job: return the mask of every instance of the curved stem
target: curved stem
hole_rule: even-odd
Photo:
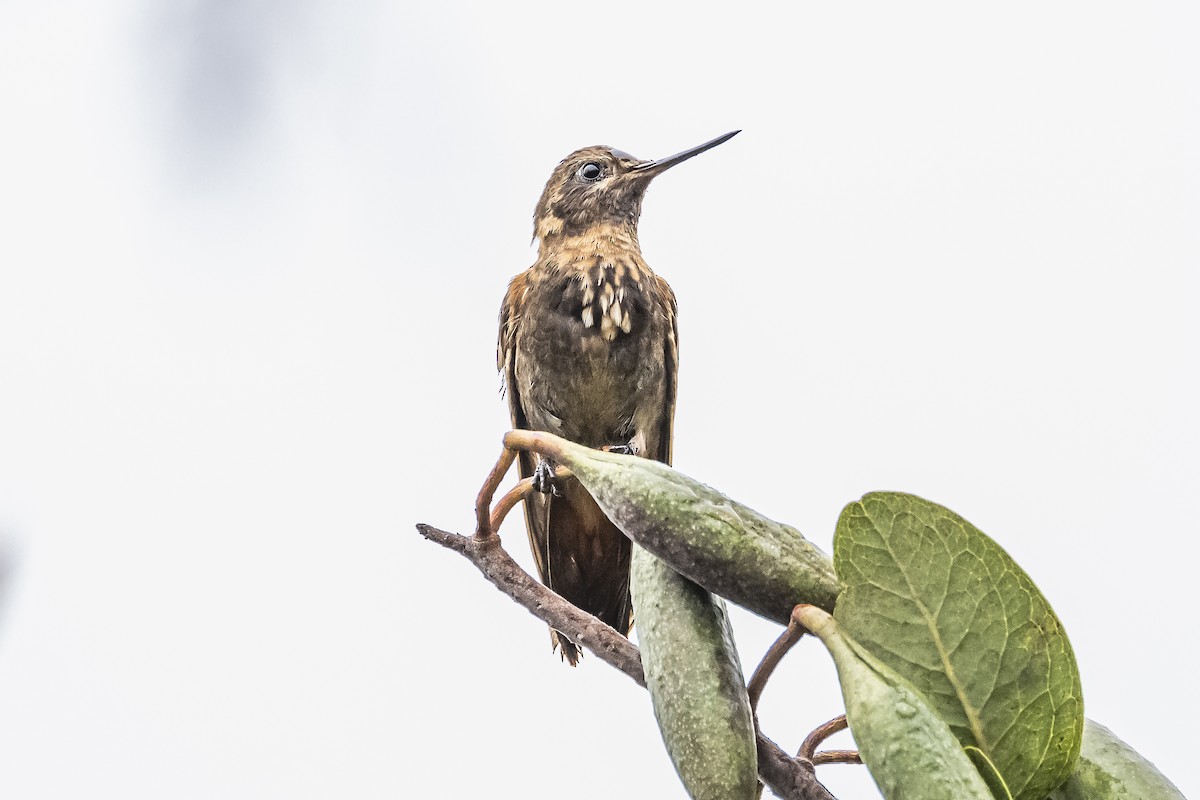
[[[511,489],[496,502],[490,516],[490,530],[494,533],[498,533],[502,523],[511,509],[534,492],[533,485],[533,478],[523,478]],[[561,480],[572,476],[570,470],[559,465],[554,471],[555,478]]]
[[[827,738],[847,728],[848,724],[847,717],[843,714],[819,726],[808,735],[802,744],[796,757],[811,761],[814,765],[824,763],[862,763],[856,751],[828,751],[817,754],[816,750]]]
[[[493,495],[517,456],[517,452],[506,446],[487,477],[477,496],[475,508],[476,514],[476,524],[475,537],[484,538],[494,535],[495,530],[491,523],[489,511]]]
[[[782,659],[798,641],[802,638],[806,631],[800,624],[793,619],[764,655],[747,686],[751,709],[756,712],[759,699],[767,682]]]
[[[496,502],[490,516],[490,530],[497,533],[503,521],[511,509],[533,492],[533,478],[525,478],[520,481]]]
[[[831,750],[816,753],[811,760],[814,766],[837,763],[852,764],[863,764],[858,751],[850,750]]]

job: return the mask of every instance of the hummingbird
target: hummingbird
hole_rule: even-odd
[[[536,262],[510,282],[500,311],[498,360],[514,428],[551,432],[581,445],[671,462],[678,356],[677,304],[672,288],[648,266],[640,250],[637,227],[647,186],[663,172],[730,139],[740,131],[734,131],[664,159],[642,160],[609,146],[592,146],[575,151],[560,162],[545,187],[534,213],[534,238],[540,243]],[[629,588],[632,545],[573,478],[556,479],[553,464],[524,452],[518,460],[521,477],[532,477],[535,490],[524,503],[527,534],[543,584],[627,636],[634,620]],[[551,643],[572,666],[579,662],[579,647],[559,631],[551,630]]]

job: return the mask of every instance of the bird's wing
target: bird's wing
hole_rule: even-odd
[[[528,272],[517,275],[510,283],[500,313],[497,355],[497,365],[504,378],[504,390],[508,403],[513,429],[530,429],[516,375],[516,354],[521,325],[524,298],[528,287]],[[523,504],[531,550],[542,581],[547,584],[548,540],[550,505],[548,496],[533,493]],[[521,478],[530,478],[536,466],[536,457],[527,452],[520,452],[518,460],[518,467]]]
[[[673,427],[676,404],[678,368],[678,328],[677,305],[675,294],[666,280],[656,275],[656,281],[664,301],[663,306],[668,316],[668,332],[666,337],[664,358],[665,372],[665,412],[661,423],[659,452],[652,457],[669,465],[672,460],[673,436]]]
[[[527,283],[526,273],[521,273],[510,282],[500,311],[497,353],[497,368],[503,374],[504,385],[503,389],[508,401],[511,419],[514,428],[524,429],[528,427],[526,416],[522,407],[520,393],[516,378],[516,349],[521,318],[521,309]],[[523,469],[522,476],[527,477]]]

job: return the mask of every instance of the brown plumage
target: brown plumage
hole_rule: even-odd
[[[536,263],[511,281],[500,314],[498,366],[503,373],[514,428],[549,431],[586,446],[614,448],[670,463],[678,355],[675,295],[665,280],[654,274],[642,257],[636,231],[645,189],[656,174],[730,138],[734,132],[666,159],[645,162],[606,146],[578,149],[559,164],[547,184],[535,212],[535,237],[541,242]],[[525,504],[526,525],[541,580],[566,599],[627,635],[633,621],[628,582],[632,544],[608,519],[576,481],[552,479],[552,467],[523,452],[518,463],[522,477],[534,476],[539,490]],[[556,631],[551,631],[552,642],[573,666],[579,658],[578,646]]]

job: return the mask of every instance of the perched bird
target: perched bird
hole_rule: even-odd
[[[500,313],[498,368],[503,372],[513,427],[551,432],[583,445],[629,453],[670,463],[678,355],[675,295],[667,282],[652,271],[641,255],[637,231],[644,193],[652,179],[667,169],[730,139],[737,130],[665,159],[645,161],[604,145],[574,151],[555,168],[536,207],[534,237],[540,242],[537,262],[510,282]],[[578,482],[554,478],[553,465],[522,452],[519,465],[522,477],[533,476],[537,491],[524,503],[527,529],[541,580],[551,589],[626,635],[633,623],[629,586],[631,542],[612,524]],[[553,629],[550,638],[571,665],[578,663],[578,646]]]

